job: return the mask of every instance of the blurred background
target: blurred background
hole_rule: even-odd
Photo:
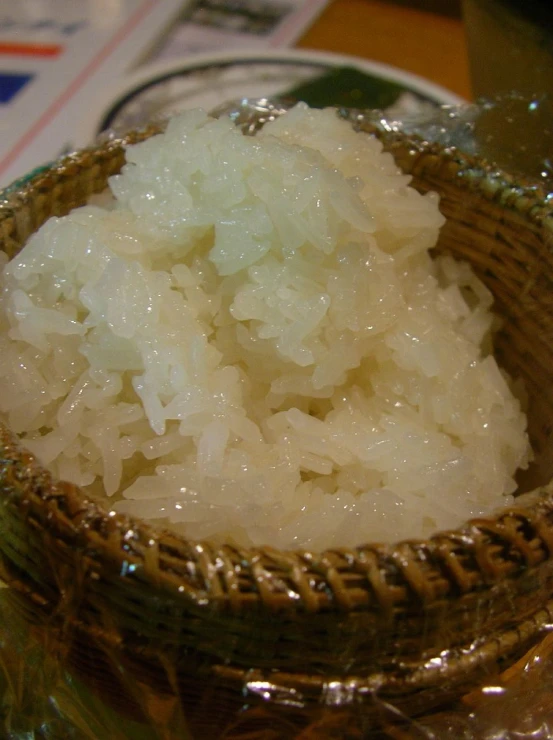
[[[349,57],[312,60],[319,71],[348,66],[371,76],[377,93],[383,91],[382,81],[395,83],[436,104],[471,99],[466,41],[459,0],[207,0],[71,0],[0,0],[0,183],[4,186],[45,162],[91,141],[99,128],[114,125],[113,110],[125,104],[123,123],[137,124],[141,116],[151,116],[161,106],[164,113],[179,106],[209,105],[212,101],[198,98],[198,88],[212,92],[218,104],[226,98],[287,92],[312,73],[305,69],[282,79],[283,57],[293,51],[308,55],[315,52]],[[236,60],[243,54],[270,54],[280,70],[279,82],[276,68],[259,70],[253,87],[250,58],[248,74],[240,78]],[[217,78],[213,56],[226,53],[235,64],[227,76]],[[339,77],[332,89],[363,85],[359,76],[353,81]],[[372,108],[390,99],[370,95],[357,101]],[[148,88],[147,101],[136,95],[136,87]],[[201,60],[201,79],[192,68],[196,59]],[[288,58],[285,69],[292,71]],[[186,90],[173,88],[185,84]]]

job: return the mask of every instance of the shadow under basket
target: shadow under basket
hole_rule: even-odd
[[[437,249],[468,261],[493,293],[502,324],[495,346],[499,361],[513,376],[522,378],[529,396],[529,428],[536,460],[520,481],[520,491],[528,491],[511,508],[426,540],[322,552],[283,552],[267,548],[246,550],[194,542],[123,516],[110,516],[73,485],[54,481],[5,427],[0,429],[0,572],[20,617],[69,670],[119,712],[145,723],[159,722],[199,738],[240,736],[240,717],[244,717],[243,737],[261,737],[267,721],[276,729],[272,737],[309,737],[325,737],[325,721],[344,732],[349,722],[367,737],[383,702],[412,717],[433,713],[513,662],[538,640],[553,617],[553,423],[553,209],[539,189],[528,187],[459,152],[393,134],[379,134],[419,191],[438,191],[446,220]],[[122,167],[124,145],[152,134],[148,130],[74,154],[5,192],[0,209],[0,246],[11,258],[47,217],[65,213],[105,187],[107,178]]]

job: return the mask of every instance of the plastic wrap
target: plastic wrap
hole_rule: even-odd
[[[480,157],[527,184],[541,185],[545,193],[553,191],[553,99],[549,94],[537,95],[530,98],[514,92],[482,100],[472,104],[435,106],[427,104],[413,104],[395,111],[342,109],[343,116],[353,120],[357,114],[377,129],[388,133],[397,132],[415,135],[426,141],[457,148],[462,152]],[[245,99],[239,102],[223,103],[214,113],[218,115],[229,114],[247,131],[252,132],[265,121],[281,114],[290,103],[275,101]]]
[[[243,686],[243,704],[231,721],[218,728],[215,720],[213,734],[191,734],[176,700],[163,700],[152,690],[138,683],[122,664],[117,665],[122,681],[139,693],[144,712],[141,722],[135,722],[109,706],[89,689],[86,684],[64,669],[58,646],[54,647],[36,635],[10,602],[9,589],[0,591],[0,617],[2,621],[0,649],[0,726],[4,737],[13,740],[99,740],[106,737],[115,740],[163,740],[171,738],[218,737],[247,740],[297,738],[303,740],[350,738],[416,738],[422,740],[547,740],[553,733],[553,633],[547,631],[543,639],[517,662],[502,673],[493,676],[453,705],[439,710],[427,717],[411,718],[384,700],[379,700],[377,687],[370,701],[352,705],[350,698],[328,688],[326,706],[322,705],[306,719],[304,728],[298,733],[296,718],[302,708],[301,698],[268,681],[250,681]],[[265,707],[250,706],[251,699],[261,696],[265,701]],[[216,697],[208,710],[217,714]]]
[[[531,98],[515,93],[511,93],[480,101],[473,105],[446,106],[433,110],[426,110],[409,118],[395,120],[382,116],[374,115],[374,121],[385,129],[417,134],[427,140],[458,148],[463,151],[486,158],[491,163],[514,175],[542,184],[546,191],[553,191],[553,101],[549,94],[537,95]]]
[[[422,653],[422,664],[410,673],[409,657],[391,657],[397,676],[406,676],[396,702],[382,688],[385,674],[374,671],[351,679],[343,675],[325,682],[315,701],[314,678],[292,685],[286,673],[254,653],[249,671],[243,657],[260,636],[233,633],[246,600],[239,600],[246,571],[240,552],[221,549],[212,557],[197,544],[187,561],[188,577],[179,576],[176,544],[174,551],[153,532],[139,534],[130,523],[126,531],[110,529],[92,505],[85,506],[72,491],[53,488],[25,457],[14,466],[10,443],[3,440],[1,511],[17,502],[19,531],[8,516],[1,519],[14,529],[0,533],[7,540],[0,572],[12,585],[0,589],[0,733],[11,740],[93,740],[256,739],[405,738],[467,740],[538,740],[553,736],[553,578],[550,560],[553,546],[551,490],[538,500],[539,517],[513,511],[497,523],[476,525],[460,534],[460,546],[475,551],[490,590],[469,614],[448,615],[454,603],[437,598],[424,629],[410,650]],[[544,203],[553,198],[551,163],[545,154],[551,143],[551,130],[544,127],[536,157],[521,157],[489,122],[503,105],[520,107],[520,98],[474,106],[448,107],[403,120],[389,120],[377,112],[363,115],[364,123],[382,131],[414,133],[448,148],[457,147],[522,174],[526,195],[535,188]],[[332,655],[340,655],[340,665],[355,664],[363,618],[348,624],[345,614],[356,613],[355,596],[335,563],[358,557],[344,552],[329,564],[304,555],[305,570],[298,572],[298,559],[268,554],[247,564],[261,588],[272,579],[276,591],[301,600],[313,613],[313,633],[306,648],[311,660],[321,623],[348,640],[321,647],[321,675]],[[398,572],[377,596],[383,602],[399,590],[404,575],[410,588],[431,601],[444,585],[432,569],[437,552],[455,570],[449,540],[436,540],[436,548],[361,552],[376,593],[384,561],[400,558],[389,572]],[[218,613],[216,603],[208,615],[220,636],[204,635],[218,655],[217,669],[202,662],[201,628],[194,633],[175,605],[180,597],[188,602],[186,620],[202,620],[201,588],[185,590],[202,577],[216,589],[218,568],[228,590],[229,611]],[[495,637],[477,632],[499,605],[524,604],[525,592],[534,606]],[[229,108],[238,123],[246,127],[281,110],[269,101],[246,102]],[[433,630],[457,623],[473,636],[457,649],[433,650]],[[26,568],[9,549],[17,539],[26,543],[30,563],[40,574],[51,565],[52,582],[32,591]],[[522,559],[528,575],[517,588],[502,587],[509,567],[518,568]],[[161,643],[156,662],[140,640],[149,629]],[[278,630],[278,620],[294,620],[276,610],[271,624],[258,620],[256,630]],[[422,702],[416,690],[409,694],[409,680],[416,681],[422,697],[427,675],[433,688]],[[139,622],[144,604],[159,616],[160,623]],[[114,585],[110,609],[100,595],[103,581]],[[178,647],[162,637],[168,623],[180,634]],[[166,565],[163,584],[152,562],[164,556]],[[409,608],[401,638],[406,645],[409,640]],[[522,106],[531,118],[538,109],[533,100]],[[56,531],[48,530],[48,520],[59,515]],[[182,674],[177,675],[172,658],[178,654]],[[494,558],[505,550],[505,563],[498,567]],[[121,545],[126,555],[122,562],[114,553]],[[116,619],[114,609],[121,608],[126,617]],[[58,589],[60,596],[49,601],[49,592]],[[148,590],[142,603],[138,596],[141,587]],[[121,562],[115,575],[107,568]],[[74,581],[65,580],[64,572],[72,572]],[[235,666],[240,643],[240,670]],[[360,120],[356,112],[348,112],[353,121]],[[286,644],[277,653],[287,656]]]

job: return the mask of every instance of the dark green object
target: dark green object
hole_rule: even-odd
[[[394,103],[405,88],[395,83],[377,78],[352,67],[341,67],[333,69],[310,81],[299,85],[285,92],[281,97],[305,102],[310,106],[316,108],[322,108],[330,106],[357,108],[376,108],[385,109]]]

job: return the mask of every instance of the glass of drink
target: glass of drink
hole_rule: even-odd
[[[514,92],[527,96],[548,93],[553,96],[553,0],[464,0],[463,11],[467,37],[473,93],[475,98]]]
[[[543,183],[549,191],[553,191],[553,0],[463,0],[463,12],[467,38],[473,95],[476,101],[484,101],[474,132],[482,153],[495,163],[514,172],[523,173]]]

